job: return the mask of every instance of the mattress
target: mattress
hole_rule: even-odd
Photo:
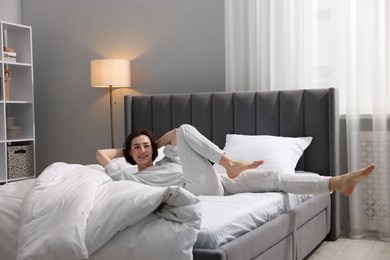
[[[281,192],[268,192],[266,193],[244,193],[227,196],[200,196],[202,211],[202,218],[201,229],[198,235],[197,241],[193,248],[211,249],[215,249],[254,229],[267,222],[288,211],[311,197],[311,195],[302,194],[288,194]]]
[[[227,196],[200,196],[202,211],[202,219],[201,228],[196,242],[193,248],[214,249],[246,233],[286,212],[311,197],[311,195],[288,194],[281,192],[270,192],[266,193],[244,193]],[[0,212],[0,217],[6,224],[0,226],[0,232],[3,236],[0,240],[0,247],[4,252],[10,259],[14,258],[17,245],[17,234],[19,218],[19,213],[24,195],[30,188],[34,180],[25,180],[0,186],[0,199],[2,206]]]

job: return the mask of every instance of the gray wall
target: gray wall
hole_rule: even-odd
[[[0,20],[3,21],[15,23],[21,23],[22,20],[21,15],[21,0],[0,0]]]
[[[123,94],[176,93],[214,91],[225,91],[224,24],[224,0],[153,0],[117,0],[113,1],[99,0],[68,0],[64,1],[42,0],[21,0],[22,22],[33,27],[33,46],[34,66],[37,169],[38,173],[51,163],[59,161],[84,164],[95,163],[95,149],[110,147],[109,98],[108,89],[90,88],[90,60],[98,58],[122,58],[132,60],[132,88],[127,90],[120,89],[114,90],[115,138],[116,146],[120,147],[124,139],[123,112]]]

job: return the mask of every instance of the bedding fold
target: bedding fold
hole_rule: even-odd
[[[95,165],[86,166],[77,164],[55,163],[46,168],[33,185],[25,197],[21,212],[21,223],[19,232],[18,259],[85,259],[100,249],[104,251],[104,245],[108,243],[118,232],[137,225],[152,214],[157,216],[156,220],[165,219],[157,225],[147,225],[154,228],[159,227],[173,236],[186,232],[186,241],[174,247],[167,245],[168,250],[174,250],[173,255],[182,259],[192,259],[192,246],[195,242],[200,226],[201,212],[198,199],[187,191],[179,187],[169,187],[165,188],[149,186],[129,181],[114,181],[106,175],[102,167]],[[153,248],[145,248],[145,250],[153,250]]]

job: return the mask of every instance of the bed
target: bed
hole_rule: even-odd
[[[207,196],[195,196],[180,187],[153,187],[129,181],[114,181],[106,175],[104,169],[98,165],[81,165],[58,162],[47,167],[36,180],[19,181],[0,186],[0,217],[2,221],[0,228],[0,250],[4,259],[153,259],[303,259],[325,239],[336,240],[339,234],[338,194],[306,195],[296,195],[274,192],[253,194],[247,193],[219,197]],[[310,145],[304,147],[294,163],[294,171],[318,173],[322,175],[338,175],[337,105],[335,89],[318,89],[263,92],[207,93],[163,95],[125,96],[125,134],[139,128],[151,129],[158,137],[173,128],[185,123],[194,125],[202,133],[222,148],[228,149],[228,137],[256,137],[279,138],[284,145],[287,140],[294,142],[310,135]]]
[[[171,129],[185,123],[193,125],[203,134],[219,146],[224,149],[226,135],[230,134],[282,136],[287,137],[312,136],[313,140],[298,162],[296,169],[331,176],[338,175],[339,164],[338,159],[338,145],[337,94],[335,88],[325,89],[270,91],[265,92],[207,93],[165,95],[125,96],[125,124],[126,134],[137,128],[151,129],[158,137]],[[314,196],[291,210],[243,235],[238,238],[215,249],[194,248],[193,253],[195,259],[303,259],[325,239],[336,240],[340,233],[339,204],[339,194]]]

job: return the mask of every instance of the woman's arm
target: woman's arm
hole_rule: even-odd
[[[96,158],[100,165],[105,166],[112,161],[112,159],[121,157],[125,156],[123,154],[123,149],[104,149],[100,150],[97,150],[96,153]]]
[[[158,148],[159,148],[165,145],[169,144],[173,145],[177,145],[176,136],[177,129],[175,128],[165,134],[159,139],[156,141],[157,147]]]

